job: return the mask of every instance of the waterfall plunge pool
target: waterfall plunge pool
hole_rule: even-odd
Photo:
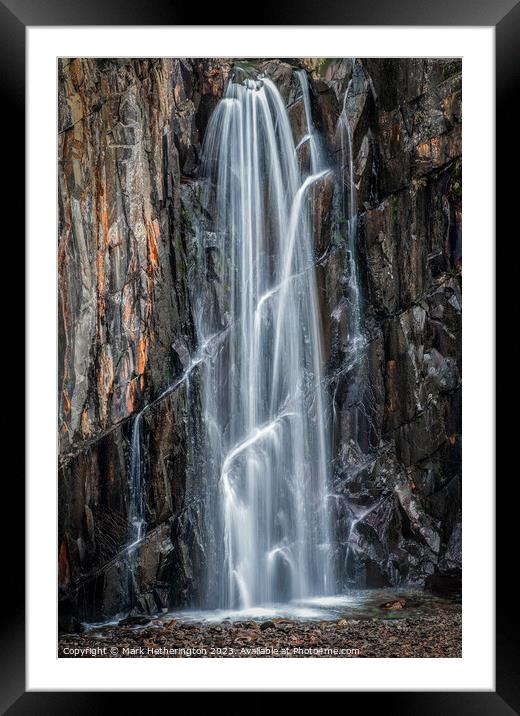
[[[294,622],[303,622],[338,621],[342,619],[356,620],[417,618],[440,615],[450,612],[460,612],[461,602],[461,594],[439,596],[419,588],[405,588],[399,589],[392,588],[382,589],[377,588],[349,590],[346,594],[295,599],[287,603],[254,606],[246,609],[175,609],[156,615],[149,615],[149,622],[159,625],[175,620],[181,623],[194,625],[232,623],[249,621],[260,622],[275,620],[282,620]],[[117,626],[120,619],[128,615],[121,614],[114,618],[105,622],[83,623],[86,632],[91,632],[103,627]],[[398,609],[384,609],[382,605],[401,598],[405,600],[405,607]],[[131,628],[138,629],[144,628],[148,624],[136,625]],[[146,614],[139,615],[146,619]]]
[[[242,610],[175,610],[155,616],[135,613],[135,621],[114,622],[86,625],[80,634],[61,634],[59,645],[59,656],[74,657],[88,655],[88,650],[103,650],[105,656],[208,657],[349,656],[376,657],[461,657],[461,610],[460,597],[439,597],[418,588],[400,588],[352,590],[332,597],[318,597]],[[400,599],[406,603],[402,609],[386,609],[382,605]]]
[[[336,621],[342,619],[393,619],[428,616],[451,610],[457,611],[460,607],[460,597],[440,597],[420,589],[375,589],[351,590],[346,594],[323,597],[311,597],[293,600],[289,603],[265,605],[236,610],[229,609],[203,610],[190,609],[170,611],[159,618],[166,620],[176,619],[182,622],[197,624],[202,623],[215,624],[227,621],[255,621],[259,622],[277,619],[292,621]],[[400,599],[407,600],[403,609],[385,609],[380,605]]]

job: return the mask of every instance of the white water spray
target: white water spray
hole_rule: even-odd
[[[306,75],[299,72],[311,151],[311,175],[301,177],[287,111],[277,87],[267,78],[231,84],[211,117],[204,142],[202,170],[206,185],[203,203],[212,220],[212,232],[219,255],[220,283],[224,290],[222,311],[229,327],[222,349],[202,365],[202,393],[209,489],[205,505],[214,553],[209,565],[206,605],[221,608],[243,608],[307,597],[332,594],[335,587],[327,497],[330,465],[329,401],[322,382],[323,361],[311,222],[309,189],[328,173],[312,121]],[[219,329],[213,313],[200,309],[196,324],[201,339]]]

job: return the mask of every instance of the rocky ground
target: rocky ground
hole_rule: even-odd
[[[226,621],[216,624],[192,624],[172,619],[155,619],[145,626],[127,625],[108,625],[76,635],[62,635],[59,640],[58,656],[67,658],[82,657],[139,657],[231,657],[235,658],[256,657],[272,658],[335,657],[359,658],[382,657],[411,658],[453,658],[462,656],[462,623],[460,605],[453,605],[451,609],[428,615],[395,617],[390,615],[378,618],[307,622],[282,619],[260,622],[250,621],[234,622]]]

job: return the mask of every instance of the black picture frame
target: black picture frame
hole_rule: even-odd
[[[519,147],[508,135],[511,107],[519,87],[520,49],[520,2],[516,0],[436,0],[373,0],[369,4],[349,0],[329,0],[319,3],[307,0],[294,4],[286,0],[266,0],[249,23],[257,25],[323,25],[494,26],[496,33],[496,135],[497,139],[496,172],[499,189],[496,193],[497,230],[504,229],[510,207],[515,206],[516,184],[508,183],[506,168],[513,163]],[[9,177],[5,205],[10,215],[16,217],[16,228],[12,245],[24,246],[20,235],[25,213],[25,164],[22,140],[13,140],[25,125],[25,31],[27,26],[110,25],[189,25],[198,13],[191,5],[163,0],[67,0],[0,0],[0,77],[3,99],[4,156]],[[25,548],[21,525],[25,495],[24,481],[19,461],[10,473],[8,493],[4,498],[18,511],[16,536],[4,553],[3,577],[7,577],[10,607],[1,611],[0,709],[11,714],[80,714],[121,708],[118,693],[25,692]],[[406,692],[349,694],[349,708],[359,708],[355,703],[361,695],[364,708],[384,708],[386,713],[407,714],[508,715],[520,712],[520,687],[516,668],[518,652],[514,626],[515,618],[514,595],[508,597],[507,572],[497,560],[499,592],[496,611],[496,692]],[[514,521],[497,518],[499,556],[514,539]],[[225,22],[221,7],[215,5],[204,8],[205,25],[234,24]],[[511,495],[498,491],[498,507],[501,514]],[[11,320],[14,335],[21,322],[13,316]]]

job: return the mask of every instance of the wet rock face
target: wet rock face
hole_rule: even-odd
[[[132,550],[128,549],[130,537],[129,446],[131,439],[131,422],[123,422],[97,440],[84,445],[76,454],[62,462],[59,475],[59,544],[59,589],[65,605],[71,599],[79,610],[80,618],[90,621],[101,620],[118,613],[135,609],[139,612],[153,613],[173,603],[180,603],[196,594],[196,585],[185,585],[182,578],[198,555],[198,542],[190,536],[198,529],[199,513],[191,513],[187,495],[189,488],[188,456],[190,441],[187,435],[189,404],[197,402],[196,387],[185,383],[143,413],[144,474],[146,538]],[[192,540],[189,557],[179,560],[177,534],[182,533],[184,541]],[[175,567],[181,560],[183,570]]]
[[[133,417],[174,381],[193,350],[193,328],[188,288],[189,236],[181,200],[181,183],[197,170],[201,136],[210,111],[203,111],[223,89],[225,65],[215,77],[212,62],[175,60],[70,60],[59,61],[59,353],[60,521],[59,570],[61,595],[71,600],[82,618],[102,618],[128,606],[128,559],[123,550],[128,540],[130,442]],[[145,425],[150,438],[146,509],[151,536],[143,548],[141,585],[150,606],[171,601],[173,517],[182,511],[186,481],[186,407],[168,412],[168,400],[146,414]],[[148,555],[158,553],[165,556],[152,564]],[[159,540],[152,536],[165,527]],[[157,585],[166,593],[159,597]]]
[[[193,334],[187,286],[186,247],[179,184],[197,171],[201,135],[227,76],[226,64],[214,65],[209,61],[167,60],[61,60],[59,68],[59,235],[60,452],[73,452],[83,441],[92,439],[132,415],[173,381],[176,360],[171,346],[178,340],[191,347]]]
[[[232,60],[70,60],[59,61],[59,407],[60,465],[59,488],[59,581],[65,621],[102,619],[120,612],[151,613],[167,606],[196,603],[206,557],[202,544],[204,514],[192,496],[205,476],[190,474],[190,452],[198,450],[198,373],[143,413],[146,452],[146,538],[135,552],[132,571],[128,559],[129,474],[132,421],[188,368],[196,347],[190,293],[194,273],[194,224],[200,209],[196,180],[204,131],[234,66]],[[362,313],[362,350],[352,350],[352,260],[338,213],[337,188],[331,175],[313,193],[317,267],[328,383],[333,411],[334,478],[332,503],[337,535],[338,588],[349,584],[373,586],[434,582],[432,575],[461,569],[461,68],[459,60],[323,60],[259,61],[257,69],[268,73],[280,88],[297,142],[305,132],[305,117],[294,69],[305,68],[309,75],[312,114],[332,166],[341,166],[336,127],[343,106],[349,119],[358,210],[357,255]],[[218,257],[207,247],[207,274],[213,276],[215,325],[222,323]],[[298,154],[304,167],[309,160],[304,143]]]
[[[365,345],[352,366],[349,330],[348,256],[345,245],[334,235],[325,260],[320,263],[318,274],[324,292],[325,349],[329,365],[334,414],[335,484],[334,505],[339,543],[337,555],[340,583],[373,586],[432,582],[430,576],[461,568],[461,77],[460,62],[446,60],[349,60],[308,67],[317,84],[323,81],[337,95],[339,107],[346,107],[351,129],[358,210],[357,243]]]
[[[59,189],[60,223],[59,261],[60,279],[59,311],[60,319],[60,441],[62,452],[71,451],[84,440],[92,439],[134,413],[152,391],[160,389],[171,376],[170,346],[176,332],[188,331],[186,293],[182,283],[182,253],[174,251],[179,209],[179,154],[171,127],[175,108],[172,87],[173,66],[157,61],[91,61],[69,60],[60,64],[59,129],[60,184]]]

